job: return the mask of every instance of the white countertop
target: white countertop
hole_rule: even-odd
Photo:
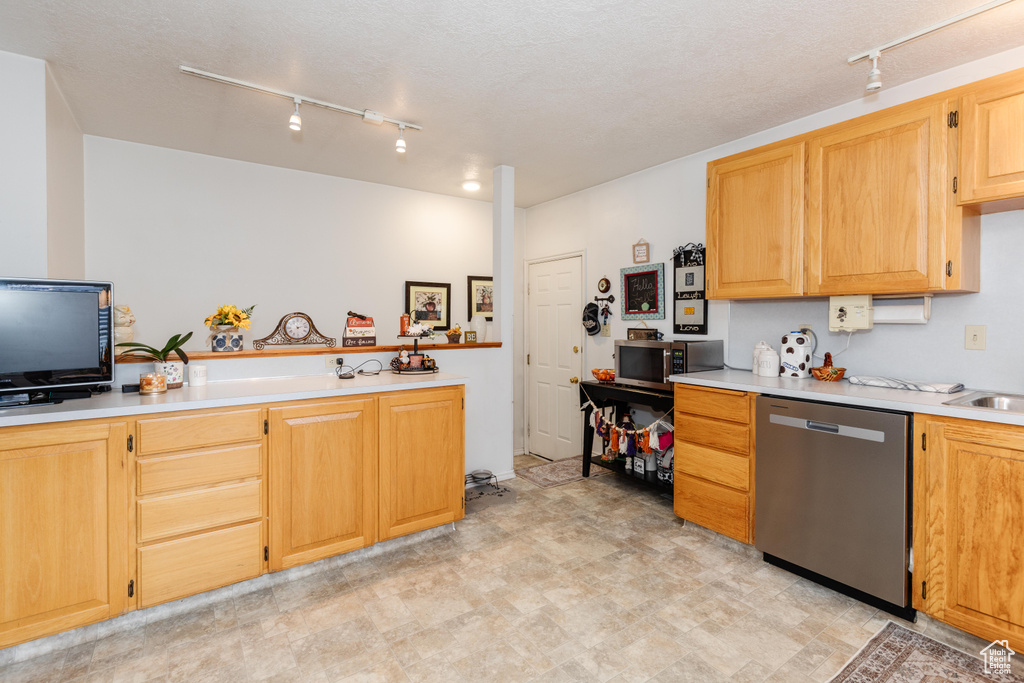
[[[358,375],[352,379],[340,380],[334,374],[211,382],[204,386],[168,390],[166,394],[144,396],[137,393],[123,393],[118,386],[108,393],[95,395],[90,398],[66,400],[56,405],[0,409],[0,427],[151,414],[189,410],[362,394],[407,389],[432,388],[465,384],[465,377],[446,373],[415,375],[401,375],[384,371],[377,375],[368,376]]]
[[[980,389],[970,389],[954,394],[944,394],[852,385],[846,379],[839,382],[821,382],[813,378],[799,379],[755,376],[751,371],[725,369],[711,371],[672,375],[670,381],[691,385],[751,392],[770,395],[874,408],[1017,425],[1024,425],[1024,415],[991,409],[942,405],[946,402]]]

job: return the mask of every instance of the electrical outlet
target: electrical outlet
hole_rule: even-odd
[[[339,364],[337,359],[333,357],[328,357],[330,358],[325,358],[325,367],[332,370],[336,368]]]
[[[601,326],[601,337],[611,337],[611,332],[610,325],[606,324]]]
[[[799,324],[797,328],[797,329],[802,331],[805,330],[812,330],[812,325],[810,324]]]
[[[986,326],[982,325],[967,325],[965,328],[965,349],[972,350],[984,350],[986,347]]]

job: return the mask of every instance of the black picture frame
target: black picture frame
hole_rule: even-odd
[[[415,281],[405,281],[405,310],[410,312],[411,323],[424,323],[431,326],[434,331],[445,331],[450,328],[451,318],[451,283],[446,283]],[[422,298],[429,297],[433,300],[423,304]],[[434,304],[434,309],[428,311],[426,307]],[[423,309],[416,308],[419,305],[424,305]],[[419,296],[421,303],[416,303]]]
[[[467,276],[467,323],[469,323],[476,314],[481,314],[488,320],[493,320],[493,280],[492,276],[473,276]],[[490,287],[490,303],[484,302],[481,306],[477,306],[476,295],[479,289]]]
[[[706,335],[708,331],[708,304],[706,295],[705,248],[702,244],[690,243],[674,250],[673,261],[673,334],[691,334]]]

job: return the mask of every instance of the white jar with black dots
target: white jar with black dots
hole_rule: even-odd
[[[812,344],[809,336],[799,331],[792,331],[783,336],[781,340],[779,376],[787,378],[806,378],[811,375],[812,357]]]

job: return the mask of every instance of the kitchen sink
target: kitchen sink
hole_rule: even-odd
[[[983,408],[1024,414],[1024,395],[1008,394],[989,392],[975,392],[960,398],[944,402],[945,405]]]

